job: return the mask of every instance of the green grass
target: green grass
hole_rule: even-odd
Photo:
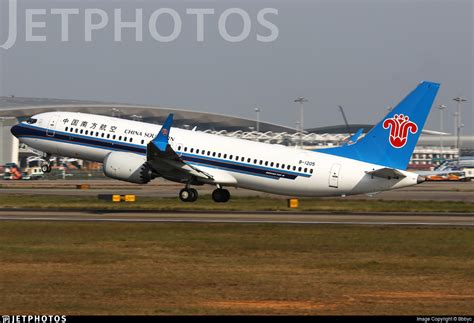
[[[40,314],[49,313],[72,314],[393,314],[436,315],[471,314],[474,300],[474,236],[472,229],[436,228],[361,227],[245,224],[165,224],[0,222],[0,307],[3,314]]]
[[[115,203],[99,200],[93,196],[69,196],[35,195],[28,196],[20,195],[1,195],[0,200],[0,208],[40,208],[101,209],[111,210],[116,209],[161,210],[233,210],[256,211],[289,211],[286,199],[259,197],[236,197],[224,204],[212,202],[210,196],[202,196],[196,203],[183,203],[177,198],[166,198],[138,197],[137,203]],[[337,199],[301,199],[299,211],[308,211],[351,212],[357,211],[364,212],[438,212],[474,212],[474,203],[443,201],[404,201],[368,200],[353,200],[341,198]]]

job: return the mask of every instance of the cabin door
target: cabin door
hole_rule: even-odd
[[[52,137],[55,135],[55,131],[56,127],[59,117],[58,115],[54,115],[50,118],[46,132],[46,135],[50,137]]]
[[[339,164],[333,164],[329,175],[329,187],[338,188],[339,176],[341,165]]]

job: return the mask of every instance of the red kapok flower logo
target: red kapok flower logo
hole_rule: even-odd
[[[389,137],[390,143],[394,148],[401,148],[406,145],[408,136],[408,132],[413,133],[411,134],[416,134],[418,130],[418,126],[413,122],[409,121],[409,117],[402,114],[399,115],[395,114],[393,118],[389,118],[383,121],[383,129],[390,129],[390,133]]]

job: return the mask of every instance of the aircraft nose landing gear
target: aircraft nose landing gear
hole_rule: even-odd
[[[198,191],[192,188],[185,188],[180,191],[179,196],[180,200],[184,202],[195,202],[198,198]]]
[[[51,156],[50,154],[46,154],[45,156],[44,154],[44,159],[41,160],[44,162],[42,162],[40,167],[42,172],[46,174],[46,173],[50,173],[52,170],[51,163],[50,158],[51,160]]]
[[[41,167],[41,171],[44,173],[50,173],[52,169],[50,165],[48,164],[42,164]]]
[[[224,203],[229,201],[230,197],[230,193],[228,190],[220,188],[218,188],[214,190],[212,194],[212,198],[215,202],[220,203]]]

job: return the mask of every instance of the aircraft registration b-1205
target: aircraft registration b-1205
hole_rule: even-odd
[[[49,158],[54,155],[76,158],[103,163],[104,174],[111,178],[138,184],[145,184],[158,177],[185,184],[178,197],[185,202],[195,202],[199,193],[192,187],[207,184],[217,186],[212,195],[214,202],[228,202],[231,193],[223,187],[238,187],[276,194],[299,197],[342,196],[383,191],[415,185],[424,181],[424,177],[406,170],[407,166],[440,86],[436,83],[423,81],[360,140],[360,131],[350,139],[349,143],[342,146],[311,151],[209,134],[197,131],[172,128],[173,114],[169,115],[163,125],[158,125],[99,115],[57,111],[38,114],[12,127],[11,132],[22,142],[44,153],[47,158],[42,167],[44,172],[50,172]]]

